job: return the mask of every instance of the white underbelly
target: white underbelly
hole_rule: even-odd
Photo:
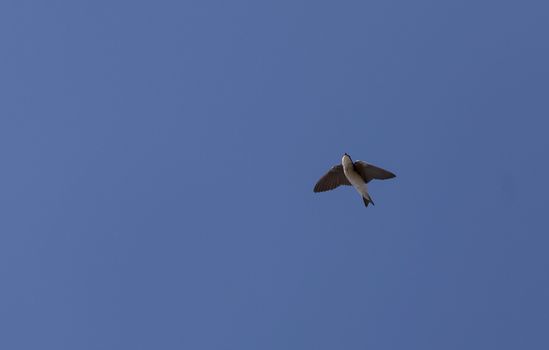
[[[347,178],[351,184],[357,191],[357,192],[363,196],[367,196],[367,185],[364,181],[360,176],[360,175],[355,172],[344,172]]]

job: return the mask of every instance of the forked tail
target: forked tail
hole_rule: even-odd
[[[375,204],[370,196],[367,193],[367,195],[362,197],[363,199],[363,201],[366,207],[368,207],[369,203],[373,204],[371,205],[375,205]]]

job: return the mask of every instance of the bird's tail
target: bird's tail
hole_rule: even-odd
[[[367,195],[362,197],[364,203],[367,208],[370,202],[372,205],[376,205],[375,204],[372,199],[369,195],[368,193]]]

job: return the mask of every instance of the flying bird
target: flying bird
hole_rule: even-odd
[[[371,203],[375,205],[371,197],[368,192],[367,183],[374,179],[378,179],[382,180],[397,177],[391,172],[360,160],[353,162],[349,155],[345,153],[342,158],[340,165],[335,165],[324,175],[318,181],[314,188],[314,192],[322,192],[332,190],[341,185],[353,186],[361,196],[366,207]]]

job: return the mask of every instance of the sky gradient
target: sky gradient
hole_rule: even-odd
[[[180,349],[199,350],[316,349],[549,349],[549,185],[549,64],[549,5],[542,1],[239,1],[5,1],[0,4],[0,213],[0,349]],[[350,187],[316,195],[312,190],[317,179],[346,153],[395,172],[397,179],[372,182],[370,189],[376,206],[365,208],[358,194]]]

